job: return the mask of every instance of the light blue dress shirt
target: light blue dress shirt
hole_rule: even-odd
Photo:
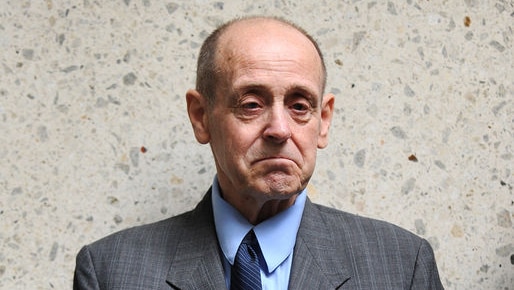
[[[228,289],[230,286],[230,281],[231,265],[233,265],[238,248],[245,235],[253,228],[260,246],[265,262],[261,261],[261,278],[263,289],[287,289],[289,281],[295,243],[297,234],[300,224],[306,199],[306,190],[302,191],[296,199],[294,205],[274,216],[254,226],[247,221],[238,211],[224,200],[221,196],[217,178],[215,177],[212,188],[212,200],[215,225],[218,239],[224,258],[222,260],[225,272],[225,278]]]

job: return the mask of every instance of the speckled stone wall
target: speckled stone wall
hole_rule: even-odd
[[[300,24],[318,39],[325,54],[329,72],[328,90],[336,94],[336,111],[329,148],[320,151],[317,170],[309,188],[312,200],[354,213],[389,220],[427,238],[434,248],[443,283],[447,289],[514,289],[514,156],[514,68],[513,59],[514,1],[475,0],[437,1],[415,0],[392,1],[265,0],[235,1],[79,0],[1,0],[0,11],[0,289],[71,289],[75,255],[81,246],[117,230],[162,219],[192,208],[210,185],[214,172],[209,147],[196,144],[185,111],[185,90],[194,86],[195,63],[200,43],[215,26],[236,16],[256,14],[283,16]]]

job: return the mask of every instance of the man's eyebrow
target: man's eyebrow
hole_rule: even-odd
[[[312,103],[312,105],[316,107],[321,101],[322,97],[322,93],[317,90],[316,88],[303,85],[304,84],[294,84],[287,88],[288,95],[295,94],[300,94],[307,99]]]

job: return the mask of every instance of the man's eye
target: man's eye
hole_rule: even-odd
[[[246,102],[248,103],[243,103],[241,104],[241,108],[248,110],[251,110],[260,108],[260,107],[259,103],[255,102]]]
[[[307,111],[309,108],[310,107],[303,103],[295,103],[291,106],[291,110],[292,109],[299,112]]]

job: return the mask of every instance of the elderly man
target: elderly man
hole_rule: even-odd
[[[432,249],[427,241],[388,223],[361,217],[310,203],[305,189],[314,171],[317,149],[325,147],[334,106],[334,95],[324,93],[326,71],[322,55],[316,42],[303,30],[281,19],[261,17],[251,17],[232,21],[215,30],[204,43],[199,56],[196,89],[186,93],[187,109],[196,139],[203,144],[210,144],[217,172],[211,188],[193,211],[153,224],[137,227],[116,233],[83,248],[78,255],[74,284],[75,289],[390,289],[442,289]]]

